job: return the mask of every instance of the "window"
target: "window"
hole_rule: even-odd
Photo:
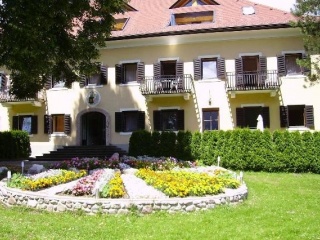
[[[217,77],[217,59],[215,58],[203,58],[205,59],[201,59],[202,69],[202,79],[218,78]]]
[[[220,78],[221,79],[225,78],[225,59],[223,58],[219,58],[213,57],[211,58],[205,58],[195,59],[194,62],[194,76],[195,80],[206,79]]]
[[[169,60],[165,61],[161,61],[154,64],[154,78],[157,79],[164,79],[169,77],[173,77],[180,76],[184,74],[184,63],[176,60]]]
[[[7,86],[7,79],[5,74],[4,73],[0,73],[0,91],[2,91],[6,90]]]
[[[99,63],[98,65],[97,63],[97,72],[89,76],[87,76],[83,75],[80,80],[80,87],[82,87],[90,85],[103,85],[107,84],[108,79],[107,78],[108,74],[107,69],[108,71],[108,67]]]
[[[145,112],[141,111],[123,111],[121,112],[116,112],[115,115],[115,131],[118,132],[132,132],[137,130],[141,130],[145,129]]]
[[[141,82],[144,79],[145,75],[145,67],[143,62],[140,62],[136,63],[128,63],[118,64],[115,66],[116,72],[116,84],[124,84],[137,81],[137,82]]]
[[[68,114],[55,114],[51,115],[44,115],[44,133],[50,134],[55,133],[61,133],[70,134],[71,132],[71,116]]]
[[[278,56],[277,55],[278,72],[281,76],[290,75],[296,75],[303,74],[308,72],[308,70],[302,67],[297,63],[297,59],[302,59],[306,56],[301,53],[286,53],[286,54]]]
[[[179,25],[194,24],[208,23],[212,23],[214,19],[214,15],[213,11],[206,11],[202,12],[194,12],[184,13],[174,14],[171,16],[170,25],[171,26]]]
[[[154,111],[153,117],[154,125],[154,130],[159,131],[173,131],[184,130],[184,110],[169,109],[171,110],[166,110]]]
[[[176,61],[161,61],[161,75],[164,76],[175,76],[176,74]]]
[[[239,127],[244,127],[252,129],[256,129],[257,127],[257,119],[259,115],[261,115],[263,119],[263,124],[264,128],[269,128],[270,126],[269,107],[260,107],[253,106],[251,107],[236,108],[236,126]]]
[[[219,128],[219,110],[203,110],[203,114],[202,112],[203,118],[203,131],[208,130],[218,130]]]
[[[309,128],[313,128],[314,126],[314,119],[313,106],[311,105],[290,105],[286,106],[280,106],[280,123],[281,127],[285,128],[290,127],[299,127],[304,126]]]
[[[13,120],[12,129],[15,130],[20,130],[28,132],[28,134],[37,134],[37,126],[38,128],[37,120],[37,116],[29,115],[23,115],[19,116],[13,116]]]
[[[111,30],[115,31],[119,31],[123,30],[127,23],[129,19],[130,18],[124,18],[120,19],[115,19],[115,24],[114,22],[113,29]]]

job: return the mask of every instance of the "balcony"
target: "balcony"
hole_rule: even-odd
[[[43,94],[44,93],[40,92],[33,98],[28,98],[20,99],[13,95],[9,94],[9,91],[7,90],[0,90],[0,104],[1,104],[6,107],[10,107],[14,105],[29,105],[37,107],[41,107],[44,99]]]
[[[158,97],[165,96],[163,97],[171,96],[169,97],[179,96],[183,96],[185,100],[189,100],[190,94],[192,91],[192,76],[189,74],[185,74],[181,75],[163,75],[159,77],[144,77],[140,85],[140,90],[142,94],[146,96],[147,100],[152,101],[152,97]]]
[[[227,84],[226,88],[233,98],[236,93],[247,93],[266,92],[270,92],[271,96],[274,96],[281,85],[281,81],[276,70],[272,70],[270,71],[264,71],[246,72],[239,74],[232,72],[227,72]]]

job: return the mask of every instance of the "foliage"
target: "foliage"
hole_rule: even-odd
[[[160,143],[161,155],[164,156],[169,157],[171,156],[176,157],[176,153],[177,154],[175,150],[176,142],[176,135],[174,132],[170,131],[165,131],[161,133],[160,139]]]
[[[62,170],[60,174],[53,176],[46,177],[33,179],[33,178],[26,177],[18,173],[19,174],[13,174],[11,180],[9,184],[10,187],[20,188],[24,190],[37,191],[42,189],[69,182],[73,180],[77,179],[86,175],[86,172],[84,171],[77,172]]]
[[[151,133],[145,130],[141,130],[137,131],[134,131],[131,136],[129,142],[129,147],[128,154],[131,156],[150,155],[151,143]]]
[[[309,56],[305,59],[299,60],[298,63],[303,67],[309,70],[311,65],[313,70],[309,75],[309,79],[314,82],[315,81],[319,81],[320,77],[320,57],[319,55],[313,59],[311,59],[311,55],[315,55],[320,54],[320,17],[319,19],[320,11],[320,5],[319,0],[306,0],[302,1],[297,1],[294,8],[293,13],[297,18],[297,22],[293,22],[292,25],[301,29],[303,36],[304,45],[305,49]]]
[[[113,178],[103,187],[101,195],[104,198],[122,198],[125,194],[125,190],[123,182],[121,177],[121,173],[119,172],[117,172]]]
[[[192,160],[191,145],[192,137],[192,133],[189,131],[180,131],[177,133],[176,142],[176,148],[175,152],[176,154],[176,158],[180,159],[181,160]]]
[[[119,168],[119,160],[117,159],[99,159],[95,157],[91,158],[72,158],[71,160],[67,160],[60,162],[55,163],[50,165],[49,167],[53,169],[68,169],[73,168],[91,170],[99,168],[113,168],[111,169]]]
[[[99,54],[98,48],[105,46],[105,40],[109,37],[114,21],[113,14],[122,12],[123,11],[126,0],[97,0],[93,1],[81,0],[74,1],[54,0],[40,0],[36,1],[20,0],[2,0],[0,7],[0,66],[5,66],[5,68],[11,72],[11,77],[13,80],[12,93],[21,99],[30,97],[34,97],[37,92],[42,89],[47,77],[52,76],[56,81],[65,80],[67,86],[78,79],[83,74],[87,75],[97,71],[95,62]]]
[[[221,177],[211,176],[206,173],[201,173],[182,171],[155,171],[148,169],[141,169],[135,174],[139,177],[143,179],[146,183],[163,192],[167,195],[171,197],[201,196],[218,194],[223,192],[223,188],[229,185],[235,188],[239,187],[240,183],[236,180],[225,179],[225,180]]]
[[[16,159],[27,158],[29,157],[31,153],[31,149],[29,136],[27,132],[18,130],[14,130],[12,131],[8,131],[0,132],[0,159]]]

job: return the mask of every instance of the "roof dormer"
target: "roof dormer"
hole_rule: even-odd
[[[173,4],[170,8],[171,9],[185,7],[199,6],[206,5],[218,5],[220,4],[215,1],[211,0],[179,0]]]

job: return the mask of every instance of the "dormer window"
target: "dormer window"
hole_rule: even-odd
[[[212,23],[214,19],[214,12],[212,11],[206,11],[202,12],[197,12],[185,13],[173,14],[171,17],[171,19],[170,26],[179,25],[193,24],[208,23]]]
[[[114,23],[113,28],[112,30],[115,31],[120,31],[124,29],[129,19],[130,18],[122,18],[120,19],[115,19],[115,25]]]

